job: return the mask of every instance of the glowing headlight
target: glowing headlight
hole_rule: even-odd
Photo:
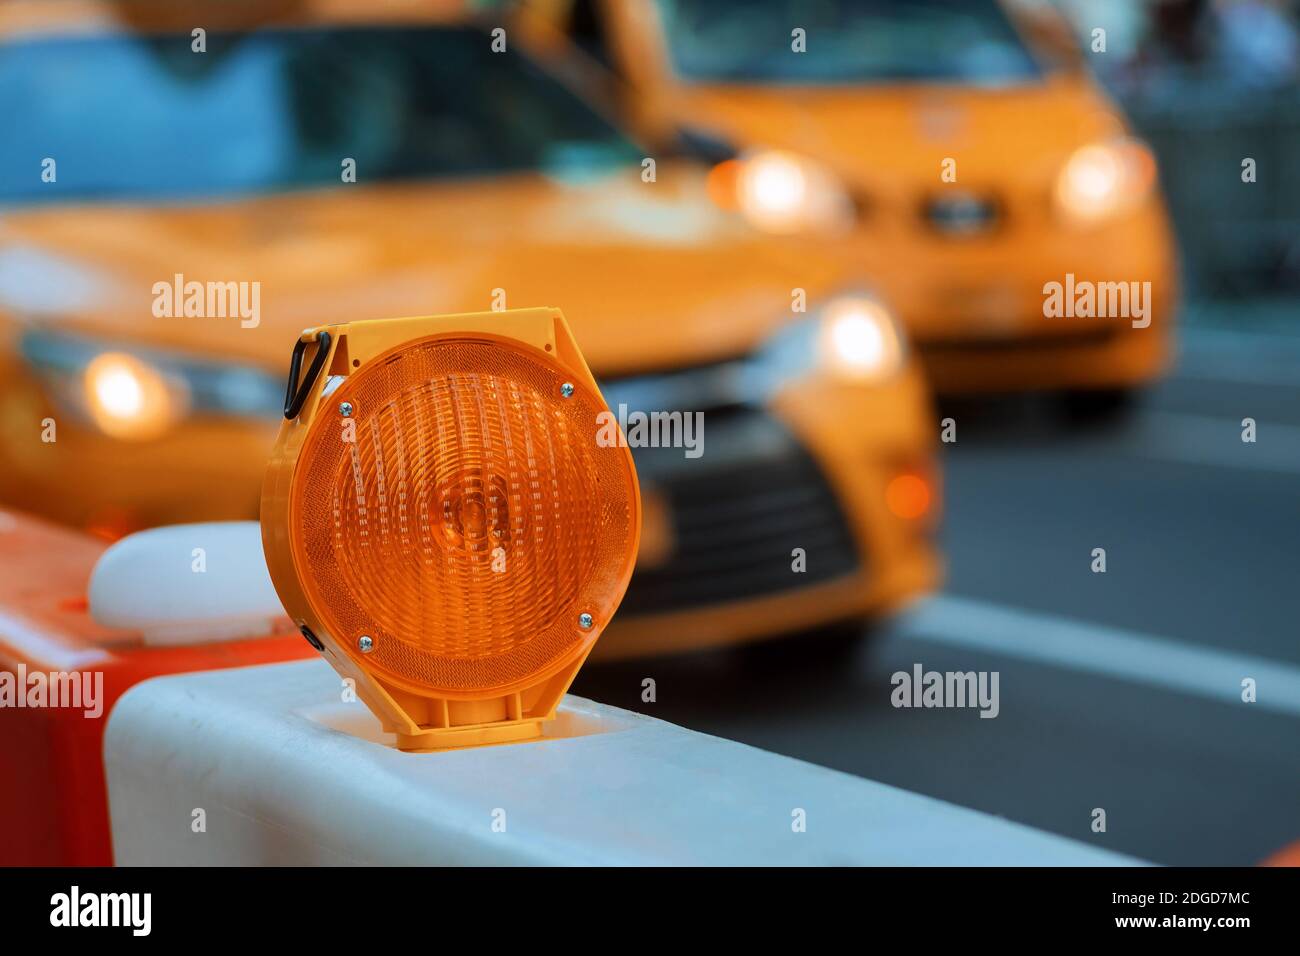
[[[792,156],[779,153],[770,153],[757,156],[746,165],[739,180],[740,196],[747,210],[757,217],[779,217],[787,219],[797,216],[805,206],[809,187],[808,178],[801,164]]]
[[[1111,142],[1086,145],[1075,151],[1066,162],[1057,179],[1055,193],[1056,205],[1068,217],[1081,223],[1093,223],[1107,219],[1132,208],[1146,198],[1155,182],[1155,162],[1148,148],[1136,140],[1124,139]]]
[[[38,376],[50,397],[60,406],[87,419],[105,434],[121,439],[142,440],[157,437],[192,411],[229,417],[273,419],[281,403],[281,385],[276,377],[251,366],[221,362],[153,349],[128,348],[69,333],[34,328],[23,332],[20,347],[23,357]]]
[[[167,381],[158,369],[146,362],[124,353],[104,351],[87,365],[84,375],[85,405],[91,416],[102,431],[115,437],[141,439],[157,436],[184,413],[188,401],[183,385]]]
[[[106,353],[95,360],[87,372],[87,391],[105,415],[115,418],[131,418],[139,415],[145,409],[145,378],[128,358],[114,353]],[[152,370],[148,370],[147,377],[153,379]]]
[[[905,337],[882,302],[866,294],[853,294],[835,298],[814,318],[785,326],[775,333],[748,367],[747,373],[756,377],[748,381],[755,391],[766,394],[780,389],[793,380],[812,375],[828,375],[834,378],[868,384],[884,381],[903,367],[906,359]]]
[[[895,371],[903,364],[903,343],[897,328],[884,305],[871,298],[854,296],[836,300],[827,307],[821,319],[818,340],[818,356],[820,365],[832,372],[851,378],[882,378]]]
[[[808,160],[791,153],[767,151],[727,163],[717,169],[718,175],[734,179],[734,196],[739,208],[754,225],[770,232],[787,233],[809,228],[844,227],[852,222],[852,205],[844,188],[833,173]]]

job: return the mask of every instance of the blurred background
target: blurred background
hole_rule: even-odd
[[[1188,2],[1114,3],[1102,1],[1060,3],[1084,44],[1097,23],[1108,25],[1108,52],[1091,60],[1098,77],[1123,106],[1138,131],[1155,149],[1183,255],[1193,320],[1213,310],[1213,303],[1247,299],[1249,306],[1236,310],[1235,320],[1286,327],[1288,297],[1296,294],[1300,202],[1294,177],[1280,173],[1297,154],[1297,61],[1300,57],[1295,4],[1284,2]],[[1255,191],[1240,193],[1210,188],[1224,169],[1239,167],[1245,154],[1279,172]],[[1243,143],[1261,154],[1243,152]]]
[[[771,0],[527,0],[517,3],[65,2],[0,7],[0,95],[12,108],[0,155],[0,502],[26,542],[6,551],[13,566],[79,567],[108,543],[146,526],[255,516],[292,343],[304,327],[363,318],[546,305],[563,308],[612,406],[704,413],[704,454],[695,460],[676,447],[636,450],[647,510],[640,563],[622,612],[573,692],[1165,864],[1254,864],[1300,837],[1300,598],[1293,583],[1300,511],[1300,15],[1291,1]],[[1000,714],[891,707],[891,675],[915,667],[1000,674]],[[1150,283],[1118,316],[1048,315],[1045,283]],[[131,649],[139,635],[105,634],[63,597],[55,620],[68,639]],[[233,283],[228,312],[184,311],[185,281]],[[0,609],[22,614],[51,601],[31,568]],[[0,635],[10,659],[34,659],[17,631]],[[160,309],[158,282],[177,295]]]

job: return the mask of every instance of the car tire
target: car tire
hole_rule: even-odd
[[[1067,423],[1077,426],[1097,426],[1121,424],[1132,416],[1137,405],[1138,390],[1131,388],[1113,388],[1111,389],[1079,390],[1066,392],[1062,397],[1061,409]]]
[[[744,669],[759,673],[784,673],[836,670],[851,663],[872,635],[872,623],[869,619],[855,618],[801,632],[767,640],[740,645],[732,650],[737,660]]]

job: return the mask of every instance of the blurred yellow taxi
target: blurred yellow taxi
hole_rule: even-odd
[[[924,364],[939,392],[1070,390],[1081,407],[1111,408],[1160,372],[1168,359],[1175,302],[1175,253],[1150,150],[1130,133],[1118,111],[1087,75],[1071,42],[1062,43],[1062,23],[1043,2],[978,0],[531,0],[525,8],[539,51],[548,43],[545,28],[569,35],[618,77],[629,112],[652,139],[686,122],[715,133],[738,153],[717,169],[715,196],[751,212],[772,230],[840,228],[916,342]]]
[[[834,244],[807,234],[775,235],[708,201],[709,164],[649,156],[595,108],[517,49],[497,26],[425,3],[385,4],[381,17],[359,4],[122,5],[14,3],[0,9],[0,82],[10,101],[0,175],[0,502],[114,536],[138,527],[179,521],[255,517],[262,475],[281,411],[289,353],[302,328],[364,318],[556,304],[565,310],[611,406],[624,415],[703,414],[691,447],[634,447],[647,505],[638,571],[614,630],[600,645],[605,657],[736,642],[878,614],[936,585],[941,569],[932,538],[938,501],[934,435],[924,380],[883,302],[856,282],[857,266]]]

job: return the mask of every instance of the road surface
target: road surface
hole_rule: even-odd
[[[1282,337],[1189,331],[1175,373],[1147,394],[1132,419],[1116,428],[1066,429],[1048,407],[1028,401],[946,407],[958,420],[958,441],[945,449],[945,514],[942,538],[950,564],[945,592],[877,632],[855,655],[808,660],[796,639],[754,660],[719,652],[587,668],[573,691],[691,727],[970,807],[1153,862],[1187,865],[1253,864],[1300,836],[1300,343]],[[931,671],[997,671],[1001,711],[995,719],[981,719],[974,709],[895,709],[890,676],[918,664]],[[656,679],[656,702],[641,702],[642,678]],[[1256,419],[1257,442],[1242,443],[1242,420]],[[1107,571],[1092,572],[1094,548],[1105,548]],[[1245,678],[1256,681],[1256,702],[1240,699]],[[1105,811],[1105,832],[1092,829],[1098,807]]]

